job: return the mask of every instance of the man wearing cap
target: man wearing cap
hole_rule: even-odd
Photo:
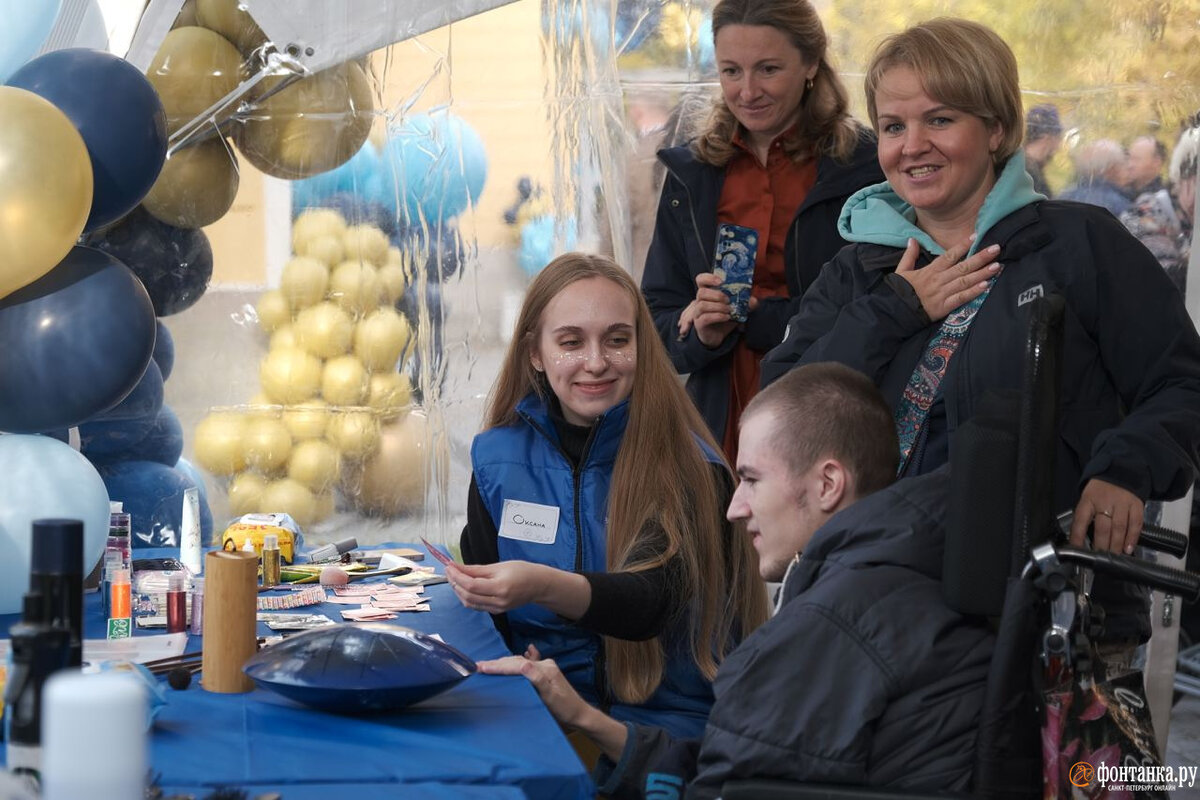
[[[1056,107],[1049,104],[1041,104],[1030,108],[1026,116],[1026,133],[1023,147],[1026,159],[1026,170],[1033,180],[1035,190],[1049,198],[1053,195],[1044,177],[1044,168],[1057,151],[1061,144],[1063,128]]]

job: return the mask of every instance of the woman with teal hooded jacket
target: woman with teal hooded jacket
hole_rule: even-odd
[[[1020,146],[1023,127],[1016,60],[1008,47],[991,29],[965,20],[940,17],[885,39],[873,58],[865,79],[869,114],[879,138],[878,155],[888,182],[861,190],[846,202],[838,226],[848,244],[827,266],[804,298],[781,344],[763,359],[764,384],[801,363],[838,360],[874,378],[895,412],[901,443],[901,475],[925,474],[949,460],[949,437],[972,415],[986,390],[1020,388],[1026,329],[1021,307],[1037,296],[1058,292],[1066,301],[1055,507],[1075,510],[1071,539],[1079,544],[1093,524],[1095,548],[1130,553],[1140,534],[1145,500],[1181,497],[1191,484],[1200,438],[1200,340],[1180,298],[1152,255],[1105,210],[1076,203],[1048,201],[1034,191]]]

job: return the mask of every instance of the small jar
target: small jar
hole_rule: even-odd
[[[183,573],[174,573],[169,576],[166,597],[166,612],[167,624],[166,628],[168,633],[179,633],[185,631],[187,627],[186,621],[187,597],[185,590],[184,577]]]
[[[203,612],[204,590],[204,578],[194,578],[191,596],[191,613],[189,633],[194,636],[202,636],[203,632]]]

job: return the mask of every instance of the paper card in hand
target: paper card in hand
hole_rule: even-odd
[[[731,306],[730,320],[741,322],[747,321],[758,243],[758,232],[752,228],[722,222],[718,227],[713,273],[722,279],[721,289],[729,298]]]
[[[455,562],[449,557],[438,548],[423,537],[420,537],[422,543],[428,550],[432,556],[445,566]]]

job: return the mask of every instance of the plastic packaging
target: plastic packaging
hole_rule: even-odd
[[[281,556],[277,536],[273,534],[266,534],[264,538],[264,543],[262,553],[262,587],[272,587],[280,584]]]

